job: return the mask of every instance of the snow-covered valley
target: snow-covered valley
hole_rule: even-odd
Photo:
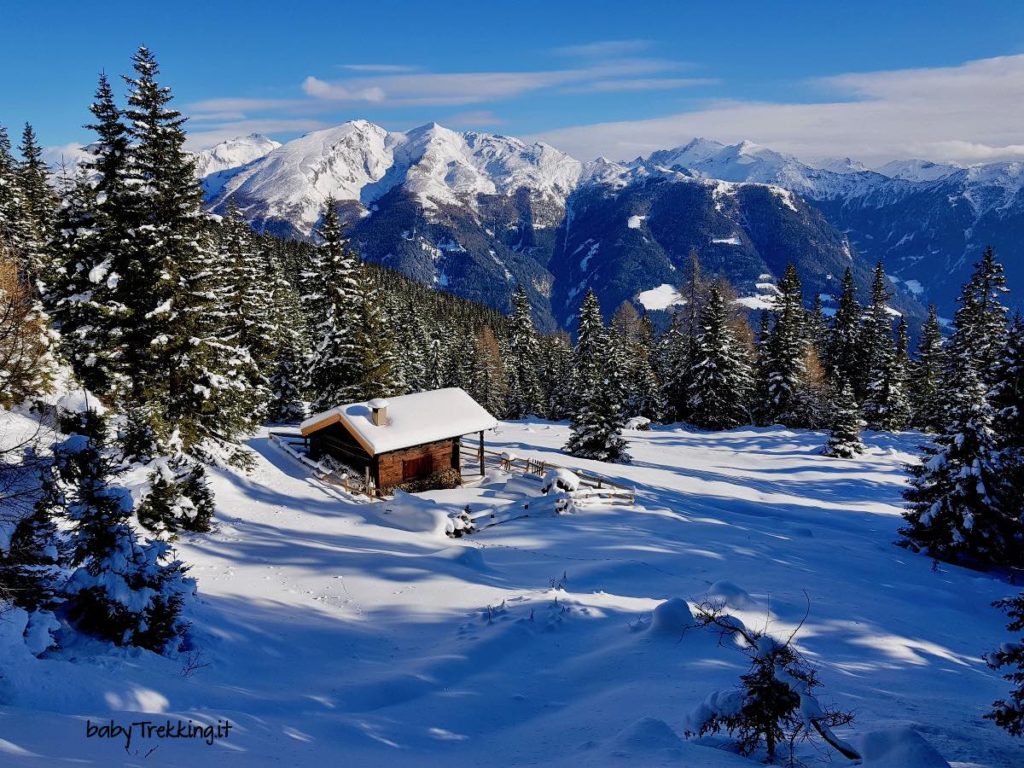
[[[352,765],[626,765],[735,766],[755,764],[705,742],[683,739],[687,715],[714,691],[735,686],[747,659],[732,643],[656,608],[670,598],[725,600],[728,611],[749,625],[786,637],[807,616],[795,639],[824,682],[821,700],[855,712],[856,721],[840,735],[865,747],[865,765],[907,767],[940,764],[911,756],[913,739],[868,734],[911,726],[953,765],[1005,768],[1021,764],[1021,746],[982,716],[1006,685],[980,658],[1003,641],[1005,616],[989,605],[1015,588],[993,576],[941,565],[895,546],[906,473],[920,435],[867,433],[868,453],[854,462],[819,456],[825,434],[778,428],[705,433],[673,427],[627,432],[633,464],[610,465],[563,456],[568,426],[544,422],[503,423],[487,442],[500,450],[601,473],[636,488],[636,505],[583,503],[571,514],[524,517],[454,540],[407,522],[430,499],[451,513],[468,505],[473,513],[536,493],[528,481],[493,468],[481,485],[420,495],[421,502],[361,504],[316,479],[263,433],[250,442],[257,459],[253,471],[213,470],[219,522],[211,534],[184,536],[177,548],[199,582],[200,598],[192,616],[195,652],[178,659],[96,645],[73,645],[44,660],[26,659],[4,680],[2,765],[293,766]],[[201,740],[154,740],[86,738],[86,720],[121,723],[167,720],[232,721],[231,734],[208,745]],[[805,748],[807,764],[846,763],[840,756]]]

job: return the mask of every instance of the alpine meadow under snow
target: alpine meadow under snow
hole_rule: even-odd
[[[580,162],[545,144],[430,125],[397,133],[360,119],[282,143],[254,133],[193,155],[186,148],[186,123],[150,49],[139,47],[122,82],[99,76],[82,165],[53,176],[30,124],[16,147],[0,125],[0,765],[378,766],[642,766],[863,765],[867,768],[1012,768],[1021,764],[1024,702],[1024,319],[1013,313],[1019,242],[1004,247],[1024,175],[1016,163],[962,168],[904,160],[871,172],[850,159],[811,166],[746,141],[729,147],[704,138],[627,163]],[[972,229],[953,237],[941,221]]]

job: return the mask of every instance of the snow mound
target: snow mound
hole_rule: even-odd
[[[743,589],[730,581],[722,580],[714,583],[708,589],[708,599],[714,602],[721,602],[738,609],[754,609],[759,607],[756,601]]]
[[[644,430],[649,430],[651,423],[651,419],[641,416],[636,416],[628,419],[625,424],[625,429]]]
[[[489,569],[480,550],[471,546],[454,546],[446,548],[434,553],[434,557],[477,571],[484,571]]]
[[[406,531],[444,536],[448,526],[448,512],[434,501],[396,490],[392,500],[383,502],[382,508],[378,517],[382,525]]]
[[[681,598],[675,597],[667,600],[656,607],[654,610],[649,632],[663,634],[681,635],[687,628],[695,626],[694,618],[687,602]]]
[[[685,744],[667,723],[659,719],[648,717],[644,717],[630,724],[616,735],[612,742],[612,750],[617,753],[632,753],[656,751],[667,749],[681,749]]]
[[[627,227],[630,229],[639,229],[642,223],[646,218],[646,216],[633,215],[628,218],[627,223]]]
[[[556,468],[548,471],[545,476],[543,484],[541,489],[541,493],[546,495],[553,490],[558,490],[571,493],[576,491],[579,487],[581,481],[577,475],[567,469],[561,468]]]
[[[950,768],[949,763],[921,736],[909,727],[885,730],[867,733],[861,740],[861,751],[863,758],[863,765],[875,768]]]

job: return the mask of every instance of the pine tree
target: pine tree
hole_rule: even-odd
[[[372,282],[363,271],[357,274],[359,296],[357,321],[352,338],[356,356],[355,380],[352,387],[341,402],[346,402],[389,397],[403,394],[407,390],[398,360],[398,353],[391,328],[381,311],[382,303]]]
[[[509,418],[516,419],[543,412],[544,400],[538,372],[540,349],[527,295],[521,284],[514,290],[512,298],[513,311],[505,355],[508,397],[506,412]]]
[[[186,628],[180,616],[183,605],[195,587],[180,561],[171,559],[170,547],[162,542],[139,542],[128,520],[134,506],[129,491],[112,484],[119,471],[105,441],[106,426],[101,418],[93,410],[68,420],[63,427],[71,434],[53,447],[55,470],[63,489],[63,512],[73,525],[70,564],[74,570],[65,588],[67,616],[81,629],[121,645],[134,645],[160,652],[168,650]]]
[[[852,388],[848,382],[844,382],[841,390],[833,396],[833,412],[829,437],[823,451],[824,455],[848,459],[864,452],[865,447],[861,439],[861,431],[864,424],[853,396]]]
[[[988,247],[975,267],[970,279],[963,289],[958,299],[959,306],[954,321],[962,349],[968,350],[974,367],[987,387],[992,385],[995,374],[995,369],[1005,341],[1007,308],[1001,300],[1008,291],[1002,264],[996,260],[992,248]]]
[[[888,303],[890,296],[883,267],[880,261],[876,266],[872,284],[871,301],[862,323],[859,343],[860,355],[861,387],[864,417],[870,428],[883,430],[901,428],[905,419],[905,397],[902,391],[902,374],[897,362]]]
[[[1015,736],[1024,736],[1024,593],[1012,598],[996,601],[995,606],[1003,609],[1009,617],[1008,631],[1022,634],[1017,641],[1005,643],[999,650],[987,655],[986,660],[993,669],[1010,668],[1003,677],[1014,685],[1008,699],[1002,699],[994,702],[993,711],[984,715]]]
[[[861,330],[862,308],[856,297],[856,287],[851,269],[847,268],[843,276],[841,293],[829,335],[825,359],[830,379],[834,384],[836,391],[840,391],[844,381],[855,387],[854,396],[858,394],[856,389],[862,378],[858,375],[860,358],[859,349]]]
[[[127,168],[129,138],[127,129],[107,78],[101,75],[91,110],[96,122],[86,126],[97,134],[97,139],[89,145],[90,158],[65,190],[64,203],[58,211],[56,228],[59,234],[54,243],[54,258],[60,265],[51,303],[56,323],[60,329],[62,351],[71,364],[78,379],[90,390],[103,397],[111,398],[118,383],[123,384],[131,351],[127,347],[124,328],[131,323],[131,310],[125,302],[130,294],[147,291],[142,266],[132,252],[136,229],[140,224],[135,208],[136,198],[129,191]]]
[[[596,296],[591,289],[582,303],[579,316],[577,344],[574,353],[574,371],[575,401],[572,414],[570,438],[564,449],[568,453],[575,456],[610,462],[628,463],[630,459],[625,441],[621,435],[626,420],[623,405],[626,397],[624,352],[605,329]]]
[[[32,126],[26,122],[19,148],[22,159],[15,170],[20,188],[24,213],[27,217],[27,227],[31,232],[31,238],[34,245],[35,274],[41,295],[46,296],[48,292],[48,285],[53,282],[55,265],[50,261],[50,253],[47,247],[54,234],[54,217],[57,205],[57,199],[49,183],[49,171],[43,157]]]
[[[804,314],[800,281],[794,265],[789,264],[779,287],[780,292],[775,305],[775,322],[762,348],[762,359],[759,366],[761,378],[759,390],[762,394],[762,421],[769,424],[779,423],[789,426],[799,426],[805,423],[805,414],[801,413],[800,396],[806,370],[807,345],[804,327]]]
[[[986,398],[985,389],[969,355],[964,354],[955,361],[957,388],[951,395],[947,428],[936,439],[934,444],[925,446],[923,462],[909,467],[912,485],[904,494],[910,505],[904,516],[907,524],[899,532],[905,537],[901,543],[914,551],[922,551],[935,558],[973,567],[1021,562],[1019,511],[1014,515],[1001,514],[996,502],[1001,480],[994,434],[992,430],[993,412]]]
[[[365,289],[359,273],[359,260],[343,236],[334,201],[330,198],[326,201],[318,234],[321,242],[316,251],[315,278],[319,283],[312,291],[305,294],[304,302],[316,323],[313,330],[314,348],[309,371],[309,385],[314,397],[312,406],[314,411],[322,411],[340,404],[358,400],[361,393],[360,378],[363,363],[356,336],[363,323],[373,319],[363,314],[362,293]]]
[[[173,534],[178,531],[205,532],[210,530],[214,514],[214,499],[207,480],[205,470],[201,464],[179,453],[167,459],[159,459],[148,477],[150,487],[140,504],[136,514],[141,525],[154,532]]]
[[[993,429],[995,433],[999,465],[1002,475],[1002,482],[998,496],[998,505],[1002,515],[1011,518],[1016,517],[1019,523],[1019,535],[1024,540],[1024,433],[1024,321],[1018,313],[1011,323],[1002,354],[994,369],[994,384],[988,395],[993,411]]]
[[[946,358],[944,344],[935,308],[933,304],[929,309],[928,317],[922,328],[916,359],[910,364],[909,383],[911,406],[911,422],[916,428],[932,432],[936,432],[942,429],[945,423],[945,406],[943,388],[943,372],[946,366]]]
[[[719,286],[713,285],[708,292],[700,319],[701,330],[697,343],[697,355],[690,386],[689,408],[692,422],[699,427],[710,429],[729,429],[749,422],[748,402],[752,369],[745,351],[730,326],[725,299]]]

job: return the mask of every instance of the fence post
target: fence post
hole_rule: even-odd
[[[479,465],[481,478],[485,475],[485,459],[484,436],[484,432],[482,429],[479,433]]]

